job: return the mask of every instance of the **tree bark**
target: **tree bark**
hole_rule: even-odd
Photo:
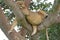
[[[0,25],[2,29],[6,35],[9,39],[10,40],[26,40],[25,37],[22,36],[18,33],[14,31],[10,34],[8,34],[8,30],[9,30],[11,25],[10,25],[8,20],[4,14],[0,6]]]
[[[16,3],[11,0],[4,0],[5,3],[9,6],[10,6],[13,11],[14,14],[19,22],[20,23],[21,23],[23,27],[27,29],[28,31],[32,32],[31,28],[32,29],[31,27],[27,22],[24,15],[23,14],[19,8]],[[17,10],[18,10],[18,11],[17,12]]]
[[[13,40],[11,38],[7,33],[8,30],[10,25],[9,25],[7,20],[4,19],[7,19],[2,11],[1,6],[0,7],[0,24],[1,28],[5,33],[10,40]]]

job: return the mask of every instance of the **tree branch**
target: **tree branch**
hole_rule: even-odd
[[[25,17],[19,8],[16,3],[11,0],[4,0],[5,3],[9,6],[10,6],[14,13],[14,14],[16,17],[19,23],[20,22],[21,23],[23,27],[27,29],[27,30],[31,32],[32,30],[31,31],[32,28],[31,27],[26,21]]]
[[[21,36],[20,34],[15,32],[15,31],[10,34],[8,34],[8,30],[9,30],[11,25],[10,25],[8,20],[4,14],[0,6],[0,25],[2,29],[9,39],[10,40],[26,40],[25,37]]]

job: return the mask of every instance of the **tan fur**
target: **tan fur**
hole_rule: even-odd
[[[29,23],[32,24],[33,30],[32,34],[30,35],[32,35],[36,34],[37,30],[37,25],[39,25],[47,15],[44,11],[40,10],[39,12],[32,12],[28,9],[27,8],[25,5],[26,4],[22,1],[18,1],[16,2],[21,10],[24,14],[25,16],[26,14],[26,17]]]
[[[36,34],[37,30],[37,25],[39,25],[47,15],[44,11],[40,10],[39,12],[32,12],[28,9],[27,8],[25,5],[26,4],[22,1],[17,1],[18,5],[21,5],[18,7],[23,7],[21,8],[20,8],[25,15],[27,15],[27,17],[26,17],[29,23],[31,23],[33,28],[33,31],[31,35],[32,35]]]

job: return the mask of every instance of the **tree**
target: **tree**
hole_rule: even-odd
[[[49,12],[49,15],[48,18],[46,20],[44,20],[44,22],[41,25],[39,25],[39,27],[38,27],[38,33],[32,37],[30,37],[31,40],[39,40],[40,32],[41,30],[45,29],[45,27],[48,28],[51,24],[53,24],[53,23],[59,23],[60,21],[59,20],[60,20],[60,16],[57,15],[60,13],[60,5],[59,5],[60,4],[60,0],[54,0],[54,5],[53,5],[53,9],[51,10],[51,12]],[[7,5],[10,6],[10,7],[13,10],[13,12],[16,18],[18,19],[19,22],[21,23],[25,30],[27,30],[28,33],[31,33],[33,31],[31,30],[32,28],[31,28],[31,25],[30,25],[26,22],[26,20],[25,20],[25,16],[22,14],[21,10],[19,8],[16,3],[11,0],[4,0],[4,1]],[[8,30],[10,29],[10,25],[8,24],[8,25],[6,25],[8,21],[7,20],[6,17],[4,15],[0,7],[0,11],[2,12],[0,13],[1,15],[0,15],[1,17],[0,18],[1,18],[0,20],[1,20],[1,23],[3,23],[1,24],[4,28],[1,29],[5,29],[6,32],[5,33],[7,33]],[[16,33],[14,30],[11,34],[8,34],[8,35],[6,34],[10,38],[10,40],[16,40],[15,38],[17,38],[17,40],[25,40],[25,37],[24,36],[22,37],[22,36],[18,36],[22,34]],[[27,1],[25,0],[26,1],[27,8],[29,6],[30,3],[29,3],[31,0],[29,0]],[[6,21],[3,20],[6,19]],[[3,14],[3,16],[1,16]],[[11,39],[13,37],[13,39]],[[19,10],[17,11],[17,10]],[[21,20],[23,20],[21,21]],[[23,30],[23,31],[25,31]],[[20,39],[20,38],[22,38]],[[54,21],[53,21],[54,20]],[[2,24],[3,24],[3,25]],[[14,34],[14,35],[13,35]],[[30,36],[30,35],[29,35]],[[15,37],[14,37],[15,36]],[[47,40],[48,40],[48,39]]]

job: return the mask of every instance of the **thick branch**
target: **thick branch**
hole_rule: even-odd
[[[0,9],[0,26],[5,33],[7,35],[10,40],[12,40],[11,37],[8,36],[7,32],[9,28],[10,25],[9,25],[7,20],[5,19],[7,19],[2,11],[1,6]]]
[[[19,22],[23,25],[22,26],[30,31],[32,31],[31,28],[31,26],[27,23],[23,14],[19,8],[16,3],[11,0],[4,0],[5,3],[9,6],[10,6],[14,13],[14,14]]]
[[[18,33],[14,32],[11,33],[13,34],[8,34],[8,30],[9,30],[11,25],[10,25],[8,21],[1,8],[0,6],[0,25],[2,29],[10,40],[26,40],[25,38]],[[16,39],[16,38],[17,38],[18,39]]]

